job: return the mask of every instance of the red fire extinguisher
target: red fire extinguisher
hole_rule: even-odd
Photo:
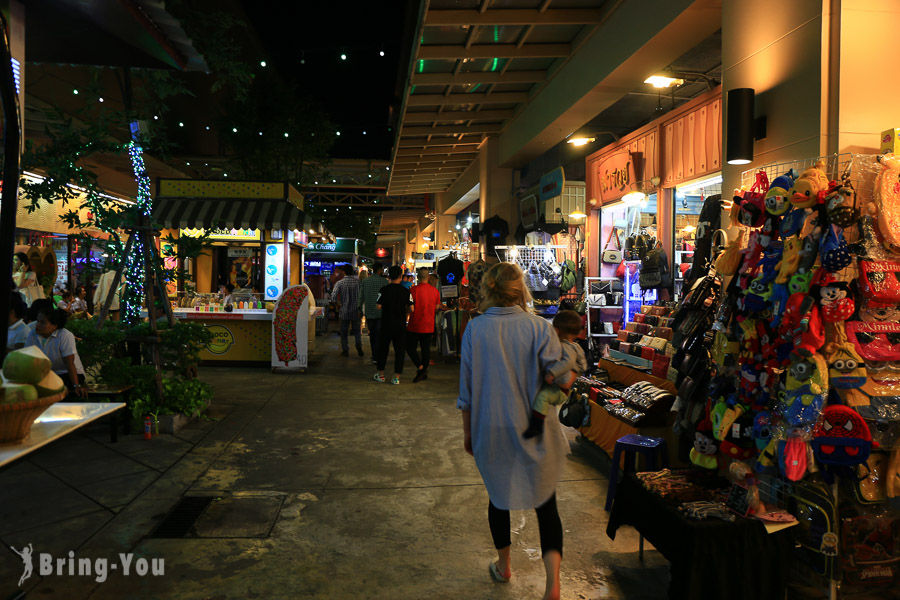
[[[149,416],[145,418],[144,427],[144,439],[151,439],[151,421]]]

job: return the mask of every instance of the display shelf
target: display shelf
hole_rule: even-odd
[[[600,334],[592,332],[591,321],[589,317],[587,320],[587,338],[591,348],[595,347],[595,339],[606,337],[614,337],[615,334]],[[584,288],[586,292],[590,290],[592,282],[611,281],[621,281],[616,277],[605,277],[599,276],[597,277],[585,277],[584,282]],[[588,303],[587,305],[588,313],[591,309],[598,310],[607,309],[622,310],[624,316],[624,305],[603,305]],[[622,316],[617,319],[622,326]]]
[[[594,337],[616,337],[617,334],[613,333],[612,334],[600,333],[592,333],[591,336]]]
[[[609,349],[609,356],[623,360],[639,368],[646,369],[652,369],[652,362],[644,359],[627,354],[621,352],[613,349]]]

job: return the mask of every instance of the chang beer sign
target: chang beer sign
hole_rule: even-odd
[[[357,240],[354,238],[338,238],[334,243],[310,243],[307,250],[311,252],[328,253],[338,253],[357,254]]]

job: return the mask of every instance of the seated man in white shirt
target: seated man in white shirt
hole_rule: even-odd
[[[11,292],[10,299],[7,347],[7,351],[15,350],[24,347],[27,336],[30,331],[23,318],[27,310],[25,303],[21,295],[17,292]]]

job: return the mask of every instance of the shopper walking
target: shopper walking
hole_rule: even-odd
[[[347,357],[349,353],[348,332],[353,334],[355,339],[357,352],[360,357],[364,356],[361,339],[360,319],[358,303],[360,284],[352,265],[346,264],[339,267],[345,276],[335,283],[332,298],[339,312],[341,345],[342,349],[341,356]]]
[[[437,309],[441,307],[440,294],[434,286],[428,283],[429,273],[426,268],[420,268],[418,272],[418,284],[412,287],[410,291],[415,308],[409,319],[407,335],[407,350],[410,357],[417,369],[417,374],[413,380],[414,384],[427,378],[427,373],[430,362],[430,347],[435,328],[435,314]],[[421,358],[416,348],[421,345]]]
[[[367,326],[369,333],[372,362],[377,363],[380,330],[381,330],[382,311],[377,308],[377,299],[382,289],[388,284],[388,280],[383,276],[384,268],[380,263],[374,263],[371,275],[360,283],[359,308],[364,310]]]
[[[546,416],[544,436],[524,440],[520,434],[529,424],[532,402],[540,387],[547,366],[562,359],[561,345],[550,324],[529,311],[530,298],[521,269],[516,264],[498,263],[484,274],[482,286],[484,297],[479,310],[484,314],[468,324],[462,342],[460,384],[457,406],[462,412],[465,451],[473,455],[489,495],[488,522],[498,557],[488,568],[494,582],[507,582],[511,576],[510,555],[510,510],[536,508],[546,580],[544,600],[558,600],[560,593],[559,569],[562,556],[562,526],[557,510],[555,489],[561,473],[566,452],[566,440],[558,423],[556,410],[551,408]]]
[[[410,291],[400,284],[403,277],[403,271],[401,267],[395,265],[390,267],[388,273],[391,282],[382,289],[377,299],[377,307],[381,312],[381,326],[377,367],[379,372],[374,375],[375,380],[381,382],[385,381],[384,371],[390,346],[394,348],[394,374],[390,383],[396,385],[400,383],[399,378],[403,371],[405,355],[405,347],[407,320],[410,311],[415,309]]]

